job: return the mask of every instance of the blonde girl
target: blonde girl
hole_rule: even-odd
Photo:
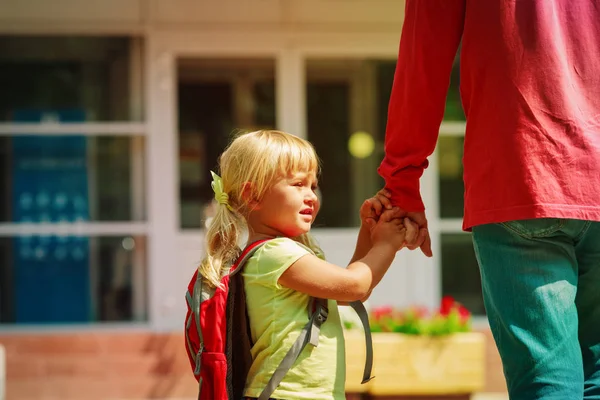
[[[321,205],[316,194],[319,165],[315,151],[310,143],[293,135],[278,131],[262,130],[241,135],[235,139],[220,157],[220,177],[214,175],[213,187],[219,206],[207,232],[207,255],[200,267],[200,272],[211,286],[219,286],[220,279],[242,251],[238,245],[246,231],[248,244],[263,239],[271,239],[258,249],[245,265],[243,273],[252,343],[252,364],[246,381],[245,398],[258,398],[281,361],[307,322],[307,307],[311,296],[328,299],[329,316],[321,328],[318,347],[305,348],[272,395],[274,399],[297,400],[345,400],[345,364],[343,331],[336,305],[365,299],[382,278],[406,239],[407,231],[402,221],[394,218],[394,210],[386,211],[375,221],[382,206],[382,195],[367,200],[360,211],[362,222],[354,255],[346,268],[325,262],[320,248],[308,233]]]

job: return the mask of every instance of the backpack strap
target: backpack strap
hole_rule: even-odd
[[[368,314],[365,308],[363,303],[360,301],[354,301],[349,304],[355,311],[359,317],[364,328],[366,351],[366,355],[362,384],[369,382],[373,378],[371,375],[372,371],[373,359],[373,351],[372,336],[370,327]]]
[[[309,343],[316,347],[319,341],[320,327],[327,320],[328,314],[327,300],[319,298],[312,298],[309,307],[312,311],[310,319],[301,332],[299,336],[283,359],[258,398],[258,400],[268,400],[286,374],[296,361],[304,348]],[[373,361],[373,349],[372,338],[367,311],[361,301],[356,301],[349,304],[355,311],[358,315],[363,325],[365,334],[366,356],[362,385],[374,378],[371,376]]]
[[[251,243],[245,248],[231,268],[230,271],[230,276],[236,274],[243,269],[243,266],[254,253],[260,247],[270,239],[262,239]]]
[[[200,374],[202,353],[204,349],[202,332],[200,326],[200,310],[202,291],[202,276],[197,272],[192,295],[189,291],[186,291],[186,301],[192,312],[186,322],[185,336],[189,351],[195,363],[194,375],[198,375],[199,389],[199,394],[202,386],[202,378]],[[193,319],[195,320],[199,342],[198,352],[194,353],[192,344],[188,333]]]
[[[188,332],[190,328],[192,321],[194,317],[194,313],[192,312],[191,312],[186,321],[185,330],[185,336],[189,352],[189,353],[193,358],[195,363],[195,357],[196,357]],[[187,304],[190,309],[191,311],[193,307],[193,302],[192,297],[189,291],[190,290],[188,290],[185,295]]]
[[[292,346],[288,351],[258,398],[258,400],[268,400],[280,383],[286,374],[298,358],[302,351],[308,343],[316,347],[318,344],[321,325],[327,320],[328,315],[327,300],[318,298],[312,298],[308,306],[311,311],[309,320]]]
[[[202,277],[198,272],[194,286],[192,298],[192,312],[193,312],[200,344],[198,352],[196,358],[196,366],[194,374],[200,374],[201,357],[204,347],[202,332],[200,325],[200,308],[202,300]]]

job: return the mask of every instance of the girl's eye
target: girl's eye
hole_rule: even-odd
[[[316,185],[314,185],[311,187],[312,191],[317,191],[318,190],[318,186]]]
[[[294,186],[301,187],[303,186],[303,183],[302,182],[298,182],[294,184]]]

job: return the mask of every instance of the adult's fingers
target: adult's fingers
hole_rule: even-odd
[[[420,246],[422,253],[428,257],[432,257],[431,243],[431,239],[427,228],[422,228],[420,234],[424,235],[424,240],[422,245]]]

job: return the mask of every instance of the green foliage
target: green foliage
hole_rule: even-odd
[[[370,323],[372,332],[392,332],[413,335],[422,335],[439,336],[462,332],[469,332],[471,329],[471,314],[467,309],[450,297],[444,297],[439,309],[431,313],[421,307],[411,307],[403,310],[397,309],[387,306],[373,309],[370,313]],[[353,327],[350,322],[345,328],[350,329]]]

